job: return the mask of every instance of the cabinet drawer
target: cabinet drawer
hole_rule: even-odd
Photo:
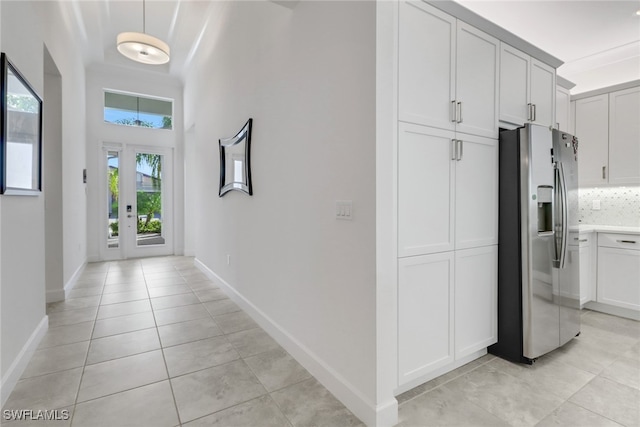
[[[640,235],[634,234],[626,234],[604,233],[598,233],[598,247],[607,247],[625,249],[629,249],[640,250]]]
[[[580,232],[582,233],[574,232],[569,232],[569,239],[568,244],[571,246],[576,246],[585,247],[590,245],[593,237],[593,232]]]

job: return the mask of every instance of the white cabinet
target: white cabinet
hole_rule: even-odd
[[[595,244],[592,245],[593,233],[580,233],[578,238],[579,240],[578,248],[579,260],[579,277],[580,283],[579,287],[580,291],[580,303],[581,307],[588,302],[596,298],[593,292],[594,284],[594,262],[593,249],[595,248]]]
[[[598,245],[597,302],[632,310],[640,311],[640,235],[634,235],[599,233],[598,238]]]
[[[573,134],[570,124],[571,122],[571,117],[570,110],[571,106],[570,99],[570,91],[562,87],[558,86],[556,89],[556,125],[555,127],[561,131]]]
[[[454,323],[455,349],[455,358],[459,359],[497,342],[497,245],[492,246],[456,251],[455,260],[455,319]]]
[[[400,123],[398,143],[398,257],[421,255],[438,252],[497,244],[498,212],[498,144],[497,140],[404,123]]]
[[[399,23],[398,118],[402,121],[488,137],[498,137],[498,40],[423,2],[400,2]]]
[[[497,245],[486,247],[399,259],[398,327],[398,347],[399,385],[405,384],[497,342]]]
[[[404,384],[450,363],[454,360],[454,345],[453,336],[454,290],[453,286],[454,268],[454,252],[446,252],[425,256],[403,258],[398,261],[399,282],[398,297],[398,355],[399,383]]]
[[[640,183],[640,86],[626,89],[575,100],[575,133],[579,140],[579,163],[580,175],[579,179],[581,187],[594,186],[605,184],[624,185],[636,185]]]
[[[555,124],[554,108],[555,102],[555,69],[504,43],[501,43],[500,58],[500,120],[511,124],[520,125],[529,122],[551,126]]]
[[[556,82],[555,69],[533,58],[531,60],[531,96],[530,100],[532,112],[530,122],[553,127],[555,124],[555,98]]]
[[[607,94],[577,100],[575,106],[576,110],[575,117],[575,131],[579,141],[578,157],[579,177],[579,186],[583,187],[607,183],[608,153],[608,117],[609,103]]]
[[[403,123],[400,122],[398,144],[398,256],[402,257],[446,251],[454,249],[454,215],[455,161],[451,160],[454,132]]]
[[[609,183],[620,185],[640,183],[640,86],[630,89],[609,93]]]

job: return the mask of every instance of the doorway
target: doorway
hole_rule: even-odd
[[[102,260],[110,260],[167,255],[174,254],[173,235],[173,150],[169,149],[138,145],[112,144],[104,144],[102,160],[104,176],[102,203],[106,214],[104,218],[105,230],[102,245]]]

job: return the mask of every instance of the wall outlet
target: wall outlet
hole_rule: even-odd
[[[348,220],[352,220],[352,214],[353,208],[351,200],[338,200],[334,203],[336,203],[335,213],[336,219]]]
[[[230,265],[230,256],[231,255],[227,254],[227,259],[226,257],[227,265]]]
[[[592,200],[592,210],[599,210],[601,209],[601,205],[600,200]]]

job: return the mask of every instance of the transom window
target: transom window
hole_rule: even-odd
[[[172,120],[173,104],[172,100],[153,98],[118,92],[104,91],[104,121],[108,123],[130,126],[134,126],[158,129],[172,129]]]

